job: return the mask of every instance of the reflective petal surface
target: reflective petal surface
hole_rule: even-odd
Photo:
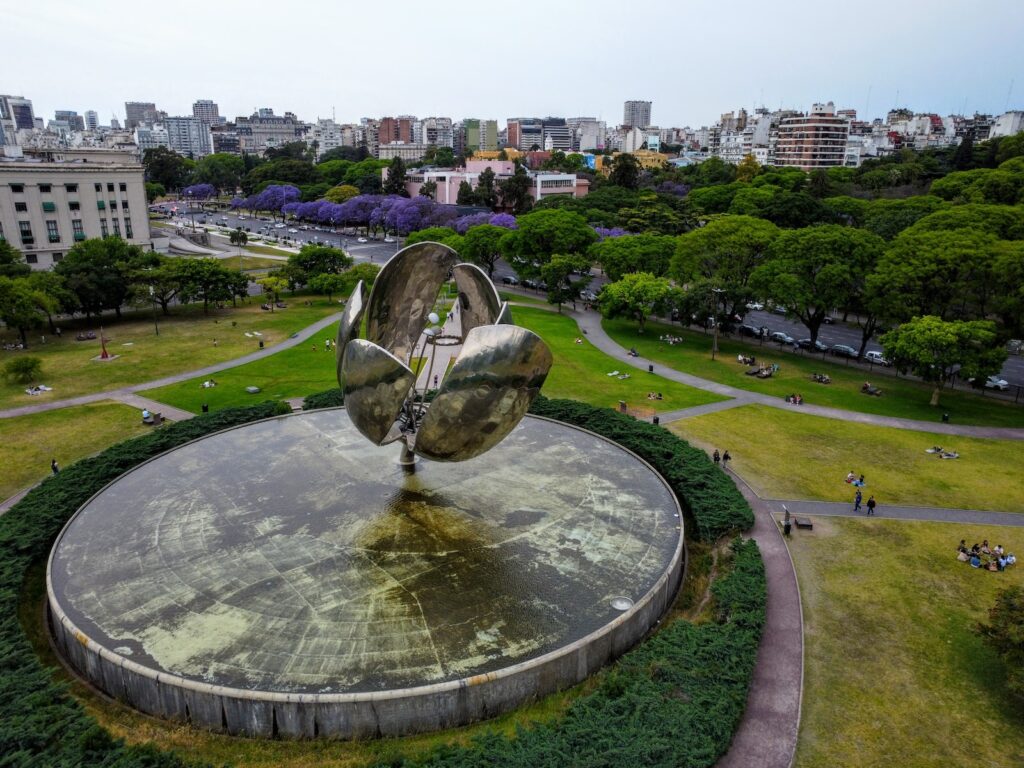
[[[347,302],[340,323],[336,343],[336,355],[337,377],[340,386],[344,388],[342,373],[342,364],[344,352],[348,343],[358,337],[361,322],[366,306],[365,302],[366,290],[364,281],[360,280],[353,290]]]
[[[373,343],[362,339],[354,339],[347,344],[343,357],[341,369],[346,410],[356,428],[371,441],[378,445],[398,437],[397,430],[392,434],[392,429],[415,382],[415,375],[404,363],[389,352]]]
[[[390,351],[403,362],[408,362],[426,324],[439,290],[457,260],[457,253],[447,246],[432,242],[421,242],[403,249],[388,261],[376,278],[367,304],[367,339],[377,345]]]
[[[495,323],[501,309],[501,301],[496,289],[484,271],[475,265],[464,263],[455,266],[452,271],[457,287],[463,340],[471,330],[478,327]]]
[[[552,363],[552,353],[539,336],[523,328],[507,325],[489,325],[473,329],[467,336],[461,353],[430,406],[418,432],[414,449],[419,456],[439,461],[463,461],[484,453],[502,440],[518,424],[539,392]]]

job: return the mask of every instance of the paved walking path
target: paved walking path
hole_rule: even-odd
[[[803,619],[799,588],[790,554],[768,504],[759,498],[739,477],[729,472],[754,511],[755,525],[747,535],[757,542],[764,564],[767,583],[767,603],[766,618],[745,711],[728,752],[717,764],[717,768],[790,768],[795,755],[801,712],[803,677]]]
[[[731,407],[749,404],[756,404],[787,410],[798,409],[802,413],[851,422],[918,431],[973,437],[1024,440],[1024,428],[1012,428],[946,424],[864,413],[831,407],[810,405],[792,406],[779,397],[740,389],[681,372],[642,357],[630,357],[626,349],[613,340],[604,330],[599,313],[567,310],[563,312],[574,318],[594,346],[609,355],[635,368],[646,371],[650,365],[654,365],[654,372],[664,378],[699,389],[736,399]]]
[[[874,517],[904,520],[1024,527],[1024,514],[1009,512],[948,508],[883,505],[876,507]],[[841,502],[830,502],[799,500],[766,499],[762,501],[769,506],[774,514],[783,515],[783,505],[794,515],[808,515],[854,517],[866,517],[866,507],[857,513],[853,511],[852,504]]]
[[[279,344],[236,358],[202,368],[172,375],[156,380],[72,398],[24,406],[0,411],[0,418],[9,418],[106,400],[113,400],[134,405],[133,395],[139,392],[213,374],[265,358],[284,350],[298,345],[339,320],[342,313],[334,313],[307,327]],[[182,414],[188,414],[183,418],[190,418],[193,414],[153,401],[147,401],[151,404],[150,411],[155,406],[171,419],[177,418],[170,415],[170,411],[178,410]]]

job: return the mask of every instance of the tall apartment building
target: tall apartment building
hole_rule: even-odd
[[[413,143],[415,116],[408,116],[390,117],[384,117],[379,120],[378,127],[378,143],[381,145],[399,142],[404,143]]]
[[[572,149],[578,151],[586,151],[604,148],[605,135],[607,131],[605,123],[592,117],[575,117],[566,119],[566,124],[572,132]]]
[[[811,111],[806,115],[783,118],[779,124],[774,150],[774,165],[800,168],[807,170],[840,166],[844,164],[850,122],[845,118],[837,116],[832,101],[825,104],[814,104]]]
[[[55,121],[60,122],[66,122],[70,130],[80,132],[85,130],[85,123],[83,117],[79,115],[76,111],[70,110],[55,110]]]
[[[169,147],[177,153],[194,159],[198,159],[212,153],[212,143],[210,126],[196,117],[185,116],[167,117],[163,122],[168,137]]]
[[[465,143],[464,150],[497,150],[497,120],[481,120],[474,118],[464,119],[462,124],[465,135]]]
[[[170,147],[170,141],[167,129],[161,124],[149,126],[137,126],[134,132],[135,142],[139,149],[140,153],[144,154],[146,150],[161,147]]]
[[[151,124],[158,121],[158,113],[155,103],[147,102],[125,102],[125,109],[126,113],[125,128],[131,130],[143,123]]]
[[[93,110],[87,110],[84,114],[86,129],[90,131],[94,131],[98,129],[99,125],[99,121],[97,112]]]
[[[23,254],[32,269],[47,269],[60,260],[75,243],[89,238],[116,236],[148,249],[151,243],[142,165],[126,162],[124,153],[105,153],[101,150],[92,153],[76,152],[77,160],[40,162],[26,159],[0,159],[0,239],[5,239]]]
[[[211,132],[212,148],[214,153],[218,153],[241,154],[241,147],[239,137],[234,125],[230,123],[216,125],[211,127]]]
[[[33,130],[36,126],[36,122],[31,101],[21,96],[0,95],[0,146],[9,145],[15,145],[19,144],[17,132],[21,130]]]
[[[194,117],[208,125],[214,125],[220,123],[219,108],[217,104],[211,100],[197,100],[192,106],[192,112]]]
[[[546,151],[557,151],[568,152],[573,149],[573,134],[564,118],[547,117],[542,120],[542,149]]]
[[[453,147],[454,141],[453,125],[451,118],[443,117],[426,117],[420,123],[420,142],[437,147]]]
[[[624,102],[624,106],[623,127],[634,127],[644,129],[651,125],[651,111],[652,101],[647,101],[632,100]]]
[[[507,118],[507,145],[523,151],[529,151],[533,148],[543,149],[543,123],[539,118],[523,117]]]

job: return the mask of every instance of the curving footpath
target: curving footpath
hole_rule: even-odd
[[[138,392],[181,382],[194,378],[213,374],[265,358],[284,350],[296,346],[340,319],[342,313],[338,312],[321,319],[278,344],[246,355],[202,368],[173,375],[156,380],[107,391],[61,400],[19,407],[0,411],[0,418],[9,418],[106,400],[114,400],[138,407],[155,408],[173,420],[191,418],[194,414],[138,396]]]

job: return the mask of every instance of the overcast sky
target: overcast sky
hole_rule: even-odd
[[[652,122],[662,127],[711,124],[725,111],[758,105],[806,109],[815,101],[830,101],[872,118],[897,105],[942,114],[1024,108],[1024,2],[1013,0],[857,0],[833,3],[816,0],[650,0],[634,3],[623,0],[519,0],[515,2],[306,0],[297,2],[183,0],[167,3],[46,0],[0,0],[0,92],[32,98],[36,115],[50,120],[55,109],[96,110],[105,125],[112,115],[123,121],[125,100],[152,101],[170,114],[190,114],[195,99],[213,99],[230,120],[264,106],[308,120],[335,115],[339,122],[397,114],[504,119],[511,116],[595,116],[613,125],[621,122],[624,99],[653,100]]]

